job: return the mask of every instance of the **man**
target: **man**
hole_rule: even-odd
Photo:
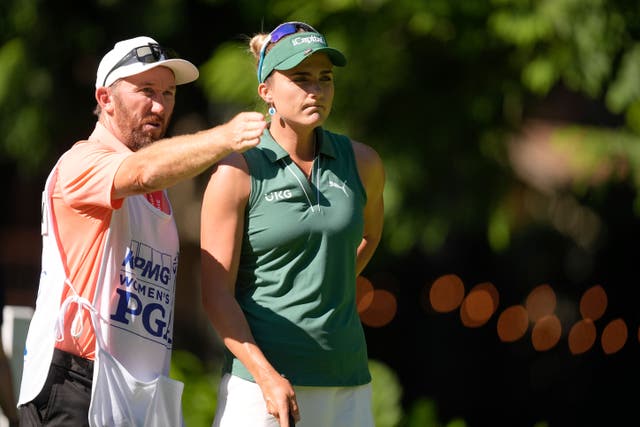
[[[167,377],[171,358],[176,273],[178,257],[178,236],[166,189],[180,181],[197,175],[231,152],[242,152],[258,144],[266,123],[262,114],[255,112],[240,113],[225,124],[193,134],[163,139],[173,111],[177,86],[196,80],[199,74],[196,67],[148,37],[137,37],[118,42],[102,59],[97,70],[95,90],[97,123],[88,140],[79,141],[58,160],[49,177],[43,193],[42,231],[43,241],[42,270],[35,312],[29,328],[25,349],[25,361],[18,405],[22,426],[147,425],[181,425],[180,400],[182,384]]]
[[[10,427],[18,427],[18,418],[14,390],[14,383],[9,359],[6,354],[3,345],[2,331],[4,306],[5,306],[5,284],[0,282],[0,413],[4,415],[7,419]]]

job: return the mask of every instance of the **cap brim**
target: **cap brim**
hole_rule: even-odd
[[[319,48],[312,49],[308,51],[297,53],[274,67],[277,70],[287,70],[293,68],[312,55],[316,53],[326,53],[334,66],[345,66],[347,62],[345,56],[337,49],[329,47],[317,47]]]
[[[176,85],[186,84],[196,80],[199,76],[199,71],[192,63],[186,60],[177,58],[173,58],[151,63],[144,64],[142,63],[136,63],[118,68],[112,72],[109,76],[105,86],[108,86],[117,80],[145,72],[159,66],[167,67],[173,71]]]
[[[163,61],[161,61],[156,65],[168,67],[174,72],[177,86],[178,85],[189,83],[195,81],[199,76],[199,72],[197,68],[192,63],[188,61],[183,59],[176,58],[174,59],[170,59]]]

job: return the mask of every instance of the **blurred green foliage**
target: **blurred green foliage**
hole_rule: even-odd
[[[186,427],[212,426],[217,399],[217,389],[220,379],[220,369],[217,365],[208,366],[197,356],[185,350],[173,350],[169,376],[184,383],[183,396],[182,394],[183,415]]]
[[[398,426],[403,416],[403,412],[401,404],[402,388],[396,375],[392,369],[381,361],[369,359],[369,367],[372,378],[372,403],[375,423],[376,427],[393,427]]]
[[[173,48],[200,67],[201,77],[195,84],[180,86],[174,120],[177,129],[183,120],[212,127],[242,109],[265,110],[256,93],[255,65],[246,48],[249,37],[287,20],[305,20],[324,33],[330,44],[342,50],[348,58],[347,67],[335,69],[336,99],[327,127],[373,146],[383,157],[387,174],[384,236],[371,265],[391,263],[415,252],[435,256],[455,233],[482,237],[495,253],[507,252],[518,241],[532,239],[526,256],[516,252],[508,266],[523,276],[509,283],[510,290],[538,279],[558,263],[557,235],[567,236],[584,249],[585,229],[564,229],[549,208],[568,198],[569,220],[584,212],[583,197],[598,188],[596,202],[606,203],[610,183],[629,182],[636,191],[640,185],[640,6],[625,0],[271,0],[100,0],[89,2],[22,0],[0,1],[0,159],[4,170],[29,178],[44,177],[61,152],[90,133],[94,123],[94,78],[99,59],[119,39],[146,34]],[[532,187],[514,168],[510,150],[529,118],[543,118],[557,126],[548,139],[551,158],[566,158],[571,180],[547,192]],[[173,375],[185,381],[184,404],[188,425],[209,425],[215,405],[216,367],[205,366],[194,356],[175,351]],[[438,426],[437,402],[419,398],[403,416],[396,404],[400,391],[391,373],[373,364],[374,384],[383,377],[384,389],[376,392],[376,417],[410,426]],[[590,271],[593,251],[577,258],[574,251],[565,269]],[[595,208],[583,216],[591,221],[597,214]],[[461,420],[449,420],[449,427],[465,425]],[[635,199],[635,214],[640,216],[640,199]],[[32,195],[38,206],[38,193]]]
[[[459,417],[456,417],[447,422],[441,422],[436,402],[425,397],[422,397],[413,402],[408,414],[404,417],[398,426],[401,427],[467,427],[465,420]]]
[[[322,30],[331,44],[345,52],[349,66],[336,71],[337,96],[328,127],[375,146],[385,160],[387,172],[385,237],[382,250],[401,255],[417,247],[431,254],[440,248],[453,229],[483,232],[496,252],[508,248],[514,228],[521,226],[505,204],[505,196],[519,184],[509,163],[505,140],[522,125],[529,111],[556,88],[564,87],[607,108],[612,116],[620,116],[623,123],[605,130],[609,134],[623,133],[626,143],[615,145],[616,155],[637,146],[640,127],[640,49],[635,37],[640,29],[639,9],[634,3],[617,0],[487,0],[449,1],[327,0],[312,2],[299,0],[241,1],[152,0],[141,4],[115,0],[61,6],[39,1],[5,0],[0,7],[0,126],[0,153],[6,161],[15,163],[20,173],[37,175],[48,168],[56,154],[90,129],[94,70],[101,55],[119,38],[149,33],[201,66],[201,77],[194,87],[181,91],[176,115],[197,114],[210,126],[243,108],[265,110],[256,93],[255,65],[247,50],[247,39],[256,32],[266,31],[285,20],[304,20]],[[609,157],[607,139],[599,139],[598,151]],[[592,138],[600,138],[603,132],[594,132]]]

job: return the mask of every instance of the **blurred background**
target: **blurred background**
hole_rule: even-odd
[[[383,158],[387,172],[384,238],[376,254],[358,281],[359,309],[369,344],[377,425],[383,426],[591,426],[634,425],[640,422],[635,393],[639,379],[639,287],[637,271],[640,199],[640,3],[624,0],[227,0],[68,1],[2,0],[0,7],[0,171],[6,197],[0,215],[0,278],[8,306],[34,306],[40,268],[40,195],[46,176],[59,155],[94,129],[94,74],[101,57],[120,39],[147,34],[195,63],[202,71],[198,82],[179,87],[171,134],[191,132],[222,123],[241,110],[266,111],[256,92],[255,66],[246,48],[249,36],[291,19],[309,22],[348,57],[348,67],[335,69],[336,99],[327,128],[373,146]],[[210,426],[214,410],[221,346],[200,305],[199,240],[200,201],[208,173],[169,189],[181,237],[173,375],[185,381],[184,407],[187,427]]]

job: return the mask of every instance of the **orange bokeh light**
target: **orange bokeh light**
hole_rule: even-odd
[[[561,324],[559,318],[554,315],[545,315],[536,321],[532,329],[531,338],[533,346],[537,351],[545,351],[554,347],[558,342],[561,336],[562,330]]]
[[[429,300],[432,307],[436,312],[446,313],[454,310],[459,307],[464,297],[465,290],[462,280],[456,274],[448,274],[440,277],[435,280],[432,285],[429,292]]]
[[[536,351],[546,351],[556,346],[563,335],[563,326],[556,312],[557,306],[557,296],[550,284],[542,284],[537,286],[527,295],[524,304],[508,307],[498,316],[496,328],[499,339],[503,342],[513,342],[524,337],[531,323],[531,342]],[[484,282],[475,286],[465,295],[464,283],[457,274],[446,274],[436,279],[430,286],[426,285],[422,288],[420,301],[427,310],[430,308],[437,312],[446,313],[459,308],[459,316],[464,326],[472,328],[483,326],[497,312],[500,296],[496,287],[491,282]],[[580,319],[572,326],[567,335],[567,341],[570,353],[576,355],[585,353],[592,349],[598,336],[598,330],[595,325],[595,321],[602,318],[608,308],[608,296],[601,285],[595,285],[585,291],[579,301]],[[628,329],[624,319],[615,319],[608,324],[601,333],[600,341],[603,351],[607,354],[616,353],[624,347],[628,338]],[[393,299],[393,307],[386,311],[379,317],[373,317],[372,312],[380,312],[380,308],[376,308],[370,313],[363,313],[371,326],[386,324],[395,314],[395,299]],[[640,326],[637,331],[637,338],[640,342]],[[372,303],[375,307],[375,296]]]
[[[580,303],[580,312],[583,318],[588,318],[594,320],[598,320],[604,313],[607,307],[608,301],[607,295],[602,286],[596,285],[586,291],[581,298]]]
[[[547,283],[536,287],[530,292],[526,299],[525,306],[531,321],[535,322],[544,317],[553,314],[556,307],[556,295],[552,288]]]
[[[593,320],[587,318],[580,321],[573,325],[569,333],[568,340],[569,349],[572,354],[581,354],[591,349],[595,342],[596,338],[596,329]]]
[[[493,285],[487,282],[475,286],[463,300],[460,310],[461,319],[463,324],[468,327],[478,327],[484,325],[496,311],[498,297],[497,291]]]
[[[372,327],[381,327],[387,325],[395,317],[397,310],[397,301],[395,295],[386,290],[377,289],[372,292],[373,296],[371,304],[362,312],[360,314],[361,321],[366,325]]]
[[[529,326],[528,315],[523,305],[516,305],[507,308],[499,316],[497,324],[497,330],[500,340],[504,342],[513,342],[523,337]]]
[[[621,319],[613,319],[604,329],[601,338],[601,345],[605,354],[612,354],[618,352],[625,344],[628,337],[628,333],[626,323]]]
[[[358,313],[361,313],[367,309],[371,304],[373,300],[374,296],[374,288],[371,282],[366,277],[362,276],[358,276],[356,280],[356,299],[357,309]]]

